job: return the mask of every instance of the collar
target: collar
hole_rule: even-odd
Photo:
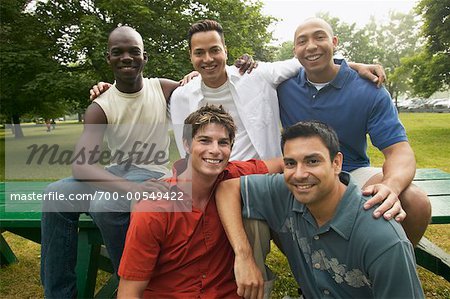
[[[341,182],[347,185],[347,188],[340,202],[337,207],[334,217],[330,220],[330,227],[338,233],[342,237],[347,240],[349,240],[352,231],[358,214],[361,208],[360,200],[361,196],[360,188],[356,185],[355,181],[351,178],[350,174],[346,172],[341,172],[340,177]]]
[[[356,218],[361,208],[360,201],[361,192],[348,172],[341,172],[339,176],[341,182],[348,186],[343,196],[336,209],[335,214],[331,220],[320,229],[320,231],[327,231],[326,227],[330,227],[344,239],[349,240],[351,232],[352,232]],[[306,206],[295,199],[291,193],[294,201],[292,210],[303,215],[303,217],[310,213],[307,209]]]
[[[336,76],[329,84],[330,85],[337,89],[341,89],[343,86],[348,77],[350,76],[351,70],[347,63],[344,59],[340,60],[342,59],[336,60],[337,59],[334,60],[335,64],[340,64],[340,67],[338,72]],[[311,86],[313,85],[307,81],[305,69],[302,67],[297,77],[297,83],[302,86]]]
[[[201,75],[199,75],[199,76],[195,78],[187,85],[186,86],[192,93],[192,97],[190,97],[189,102],[194,104],[195,105],[196,105],[204,98],[201,87],[203,81],[202,80]],[[225,68],[229,81],[232,86],[238,82],[241,76],[238,69],[234,66],[230,66],[226,65]],[[198,107],[194,107],[196,111]]]

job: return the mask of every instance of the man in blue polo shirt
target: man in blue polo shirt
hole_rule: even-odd
[[[327,124],[316,122],[300,122],[285,130],[282,135],[282,143],[284,166],[284,174],[246,176],[221,183],[216,193],[216,203],[223,225],[236,256],[235,263],[236,282],[243,293],[254,299],[262,287],[262,278],[255,265],[243,226],[241,214],[246,218],[265,220],[281,244],[294,276],[306,298],[425,298],[416,272],[413,248],[400,224],[392,219],[388,221],[373,218],[370,212],[365,211],[363,207],[368,199],[362,195],[360,189],[348,173],[342,171],[343,154],[339,151],[339,143],[336,133]],[[240,199],[242,194],[242,210]]]
[[[394,218],[401,222],[409,239],[415,246],[423,236],[431,216],[431,205],[425,193],[411,183],[414,177],[416,166],[414,154],[408,142],[405,130],[398,117],[397,111],[386,88],[378,88],[370,82],[360,77],[350,69],[344,60],[341,65],[335,65],[332,56],[338,40],[329,24],[320,18],[310,18],[300,24],[295,33],[294,54],[303,66],[298,75],[282,83],[278,88],[281,121],[284,128],[303,120],[319,120],[330,125],[338,134],[342,152],[344,157],[343,170],[350,172],[358,185],[364,188],[364,195],[375,194],[375,196],[364,205],[366,209],[386,198],[383,204],[374,211],[374,216],[379,217],[387,210],[383,217],[389,219],[396,215],[387,209],[399,199],[407,217],[402,221],[405,216],[404,211]],[[382,169],[370,167],[370,160],[366,153],[368,133],[373,144],[384,154],[385,160]]]

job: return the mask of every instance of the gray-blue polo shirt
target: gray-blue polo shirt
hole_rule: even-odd
[[[343,172],[340,176],[341,181],[348,186],[334,216],[329,222],[319,228],[306,206],[297,201],[287,187],[282,174],[270,175],[253,175],[240,178],[244,217],[266,220],[270,227],[278,237],[289,262],[292,271],[306,298],[425,298],[417,274],[413,249],[400,224],[392,220],[374,219],[372,215],[373,209],[365,211],[362,204],[367,200],[350,178],[348,173]]]

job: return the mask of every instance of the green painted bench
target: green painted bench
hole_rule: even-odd
[[[430,199],[432,206],[432,215],[431,224],[450,224],[450,174],[438,169],[418,169],[415,176],[414,183],[427,193]],[[450,254],[424,237],[423,237],[415,249],[415,252],[417,264],[450,281]]]
[[[118,284],[117,278],[113,275],[103,287],[94,295],[97,276],[97,273],[99,269],[112,273],[113,269],[112,265],[107,255],[100,232],[89,215],[81,214],[79,225],[77,263],[76,269],[77,279],[78,297],[83,298],[113,298]],[[16,184],[12,183],[12,187],[8,184],[5,191],[5,183],[0,183],[0,232],[7,231],[38,243],[41,241],[41,213],[40,202],[24,203],[24,207],[17,207],[6,204],[5,199],[6,195],[20,185],[22,189],[21,192],[41,192],[49,182],[31,182]],[[2,266],[17,262],[17,258],[2,235],[0,235],[0,261]]]

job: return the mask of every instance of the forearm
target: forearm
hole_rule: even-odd
[[[140,185],[136,183],[117,176],[96,165],[88,164],[84,164],[80,165],[74,164],[72,167],[72,176],[78,180],[83,181],[93,186],[106,191],[127,192],[136,190]]]
[[[240,179],[233,179],[222,182],[219,186],[216,192],[216,202],[219,215],[228,238],[235,253],[236,257],[252,257],[252,249],[249,243],[244,227],[242,219],[240,193]]]
[[[385,162],[383,165],[383,178],[382,183],[388,186],[398,195],[410,185],[415,175],[416,167],[416,163],[413,151],[407,142],[400,142],[389,147],[383,150],[383,153],[385,157]]]
[[[121,277],[119,284],[119,286],[117,295],[117,299],[132,299],[143,298],[143,294],[145,289],[147,286],[149,281],[135,281],[123,279]]]

